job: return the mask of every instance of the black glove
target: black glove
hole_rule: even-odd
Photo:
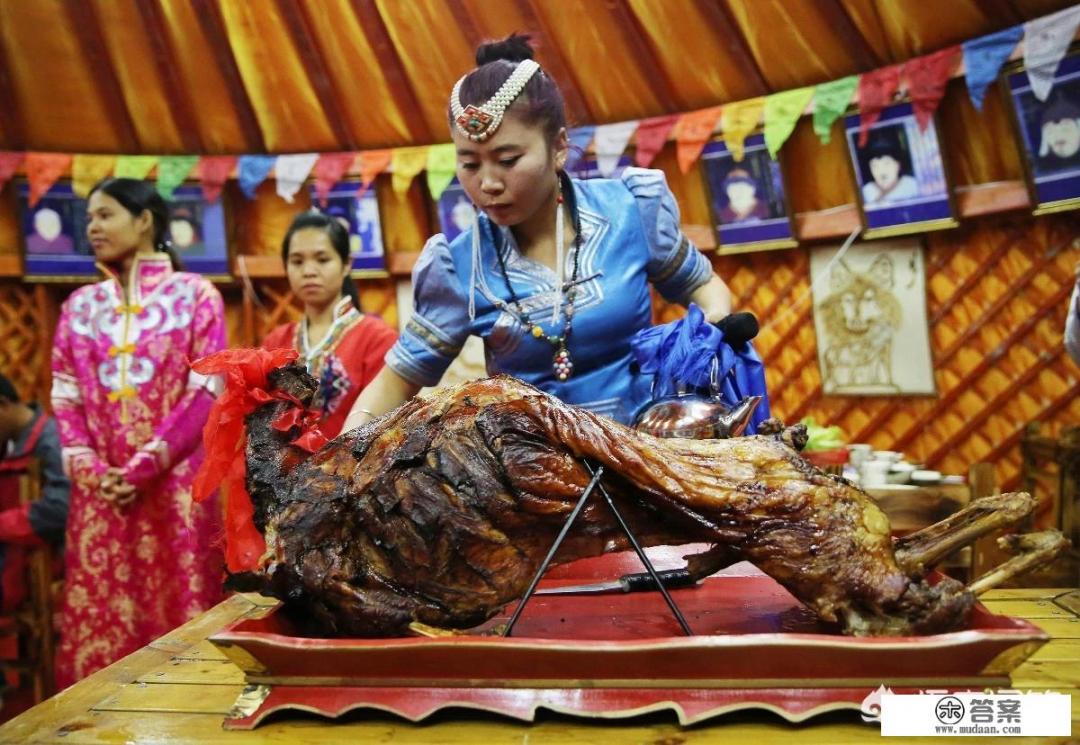
[[[725,342],[734,348],[740,348],[756,336],[759,331],[759,323],[753,313],[747,312],[739,312],[728,315],[714,324],[719,329],[724,333]]]

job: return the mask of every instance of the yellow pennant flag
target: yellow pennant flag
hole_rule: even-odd
[[[429,146],[415,146],[417,147],[393,148],[390,165],[392,172],[392,190],[399,195],[404,195],[408,190],[412,182],[418,174],[426,165]]]
[[[736,162],[741,161],[745,155],[743,146],[745,138],[757,128],[761,120],[765,102],[764,96],[725,105],[720,118],[721,130],[725,143]]]
[[[119,178],[145,179],[150,172],[156,165],[158,161],[158,157],[149,155],[122,155],[117,157],[115,165],[114,175]]]
[[[433,145],[429,147],[426,161],[427,181],[429,191],[433,199],[438,200],[443,192],[454,178],[456,167],[456,146],[452,143]]]
[[[778,151],[791,134],[796,124],[808,105],[814,93],[814,86],[809,86],[766,96],[764,111],[764,139],[771,158],[776,159]]]
[[[113,170],[116,160],[116,155],[75,154],[73,158],[72,167],[72,189],[77,196],[86,199],[94,185],[109,175]]]

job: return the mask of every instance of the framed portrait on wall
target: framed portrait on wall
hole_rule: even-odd
[[[920,130],[910,103],[904,103],[884,109],[879,120],[870,127],[865,147],[858,146],[860,119],[858,113],[845,118],[845,131],[865,229],[864,238],[881,237],[954,227],[957,223],[936,125],[932,122],[925,130]]]
[[[86,201],[74,194],[70,183],[56,183],[40,199],[34,207],[29,207],[29,184],[23,180],[16,187],[24,249],[24,278],[29,281],[79,282],[96,280],[98,276],[93,252],[86,235]]]
[[[1080,208],[1080,50],[1075,49],[1061,61],[1053,80],[1053,86],[1046,101],[1040,101],[1033,93],[1027,73],[1021,65],[1009,66],[1005,78],[1015,124],[1023,153],[1029,191],[1035,215]]]
[[[231,279],[225,210],[222,199],[211,203],[205,201],[200,185],[177,187],[169,204],[169,237],[174,251],[182,263],[185,271],[200,273],[215,281],[227,281]]]
[[[80,282],[97,280],[98,275],[93,250],[87,237],[87,201],[74,194],[70,183],[61,182],[53,185],[32,209],[28,205],[29,185],[22,181],[17,188],[25,257],[24,278],[29,281]],[[200,186],[180,186],[169,203],[170,217],[167,235],[185,271],[200,273],[215,281],[229,281],[229,253],[224,208],[222,202],[206,203]]]
[[[919,238],[908,237],[857,243],[838,259],[839,246],[811,248],[810,266],[813,295],[813,310],[819,365],[824,393],[830,395],[890,396],[903,395],[931,395],[936,393],[926,309],[925,264],[922,242]]]
[[[452,241],[471,227],[475,210],[473,204],[466,194],[456,176],[442,193],[437,201],[437,214],[441,232],[445,235],[448,242]]]
[[[372,186],[360,193],[361,183],[357,181],[343,181],[335,185],[329,193],[326,205],[321,211],[337,219],[347,228],[350,238],[350,247],[352,258],[352,277],[389,277],[386,265],[379,206],[376,189]],[[312,185],[312,204],[319,205],[318,197]]]
[[[761,133],[745,138],[743,160],[736,162],[725,143],[719,140],[708,143],[702,153],[700,164],[706,184],[713,224],[717,237],[717,253],[724,254],[793,247],[797,245],[787,200],[785,186],[779,162],[770,158]]]

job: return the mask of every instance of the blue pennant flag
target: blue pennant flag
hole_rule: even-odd
[[[965,75],[970,97],[976,108],[981,112],[986,90],[989,85],[995,81],[1002,66],[1023,36],[1024,30],[1022,24],[968,41],[962,45],[964,62],[966,70]]]
[[[713,364],[716,358],[720,398],[732,408],[748,396],[759,395],[763,397],[744,433],[754,434],[759,424],[770,416],[763,362],[749,341],[737,351],[725,342],[723,332],[705,320],[704,314],[696,304],[691,304],[685,317],[670,323],[641,330],[632,339],[632,351],[641,371],[654,376],[653,395],[655,399],[674,394],[681,383],[688,388],[709,389]]]
[[[564,169],[569,172],[574,170],[580,162],[593,139],[596,127],[591,125],[569,129],[568,134],[570,142],[570,149]]]
[[[249,199],[254,199],[259,185],[266,180],[276,161],[277,157],[268,155],[241,155],[238,160],[237,168],[239,185],[244,195]]]

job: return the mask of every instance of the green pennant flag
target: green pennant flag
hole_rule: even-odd
[[[176,188],[181,185],[199,161],[199,155],[169,155],[161,157],[158,163],[157,182],[157,191],[167,201],[171,199]]]
[[[771,157],[775,160],[779,149],[790,136],[797,122],[814,94],[814,88],[810,86],[773,94],[766,97],[764,112],[764,139]]]
[[[158,156],[144,155],[119,155],[114,168],[114,177],[121,178],[144,179],[158,162]]]
[[[816,86],[814,92],[815,107],[813,117],[813,124],[814,130],[824,144],[830,143],[831,135],[831,128],[836,119],[845,112],[858,85],[859,76],[853,75]]]
[[[426,167],[426,176],[428,188],[433,199],[437,201],[454,177],[456,164],[456,149],[453,143],[433,145],[428,149]]]

